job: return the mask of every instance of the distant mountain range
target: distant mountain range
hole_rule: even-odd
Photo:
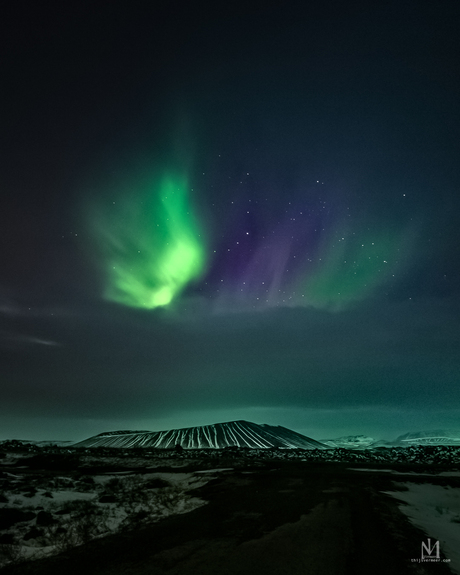
[[[356,435],[354,436],[345,436],[333,439],[323,439],[319,441],[324,444],[330,447],[350,448],[354,449],[361,448],[368,448],[376,443],[376,441],[374,438],[363,435]]]
[[[444,430],[422,431],[407,433],[398,437],[393,444],[404,446],[405,445],[460,445],[460,430],[445,429]]]
[[[460,445],[460,431],[444,429],[446,430],[437,430],[410,432],[400,436],[391,441],[377,440],[364,435],[346,436],[333,439],[323,439],[319,441],[324,444],[330,447],[336,447],[354,449],[367,449],[379,447],[405,447],[413,445]]]
[[[150,431],[115,431],[102,433],[73,445],[77,447],[154,448],[172,448],[179,446],[185,449],[219,449],[231,447],[256,448],[286,448],[325,449],[327,446],[313,439],[281,426],[273,426],[265,424],[257,424],[241,420],[237,421],[188,428],[154,432]]]
[[[258,424],[242,420],[237,421],[163,431],[127,430],[105,432],[76,443],[68,441],[40,441],[8,440],[0,441],[0,448],[11,443],[36,445],[38,447],[50,446],[136,448],[150,448],[169,449],[179,446],[185,449],[221,449],[234,447],[238,448],[267,449],[273,448],[292,449],[346,449],[359,450],[374,449],[383,447],[392,448],[415,446],[444,445],[460,446],[460,431],[449,429],[411,432],[401,435],[392,441],[380,440],[364,435],[352,435],[331,439],[316,440],[284,427]]]

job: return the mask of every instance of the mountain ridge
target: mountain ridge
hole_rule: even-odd
[[[263,449],[276,448],[283,448],[324,449],[328,447],[320,442],[284,427],[265,424],[257,424],[243,420],[161,431],[115,431],[105,432],[73,444],[77,447],[100,447],[133,448],[137,447],[148,448],[169,449],[179,446],[185,449],[222,449],[228,447],[259,448]]]
[[[397,437],[394,443],[401,445],[460,445],[460,431],[452,429],[438,429],[434,430],[410,432]]]
[[[318,440],[322,443],[331,447],[350,448],[359,448],[363,449],[368,448],[374,445],[378,441],[371,437],[363,435],[349,435],[347,436],[342,436],[337,438],[329,439],[324,439]]]

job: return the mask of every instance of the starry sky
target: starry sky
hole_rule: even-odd
[[[411,430],[460,427],[460,155],[459,5],[455,2],[315,3],[232,3],[211,8],[195,3],[98,3],[72,0],[45,8],[20,1],[11,6],[2,23],[3,82],[0,169],[1,202],[0,217],[0,438],[78,440],[103,431],[122,429],[160,430],[241,419],[289,427],[316,439],[359,433],[389,440]]]

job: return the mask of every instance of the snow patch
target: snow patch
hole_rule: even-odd
[[[454,573],[460,574],[460,548],[458,544],[460,540],[460,489],[435,485],[427,483],[422,484],[407,482],[394,484],[408,490],[400,491],[388,491],[382,492],[404,502],[399,508],[410,520],[413,524],[426,532],[428,537],[439,541],[441,550],[452,562],[448,565]]]

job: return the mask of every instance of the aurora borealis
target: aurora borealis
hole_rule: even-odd
[[[310,306],[329,309],[340,309],[350,303],[373,295],[379,290],[391,289],[403,264],[409,266],[414,233],[410,220],[385,230],[381,221],[366,227],[366,221],[351,223],[354,215],[349,207],[337,209],[333,202],[326,200],[327,193],[322,182],[320,199],[315,199],[315,191],[309,190],[309,200],[300,202],[286,201],[286,206],[272,206],[268,198],[262,198],[255,182],[250,199],[229,200],[227,210],[235,213],[229,217],[209,208],[200,221],[195,215],[199,210],[193,204],[194,190],[184,178],[165,177],[158,183],[138,181],[135,175],[125,185],[123,191],[104,195],[104,201],[85,207],[94,241],[89,248],[99,253],[99,266],[105,270],[104,298],[124,305],[149,309],[170,305],[186,291],[200,295],[208,300],[211,306],[229,311],[275,307]]]
[[[125,190],[116,195],[109,205],[90,208],[92,231],[101,254],[102,263],[106,270],[106,286],[104,298],[129,306],[149,309],[170,304],[186,285],[197,278],[202,271],[205,257],[202,235],[195,221],[188,198],[186,179],[167,175],[158,182],[137,183],[138,188]]]
[[[2,155],[0,229],[0,355],[1,361],[0,432],[4,438],[79,439],[111,429],[169,429],[242,419],[291,428],[316,439],[355,433],[386,438],[421,429],[456,428],[460,411],[460,251],[460,136],[457,4],[387,3],[383,6],[318,5],[242,7],[232,4],[203,9],[198,5],[130,6],[114,1],[109,12],[83,3],[75,12],[63,4],[56,12],[32,7],[27,14],[14,7],[2,37],[7,55]]]

